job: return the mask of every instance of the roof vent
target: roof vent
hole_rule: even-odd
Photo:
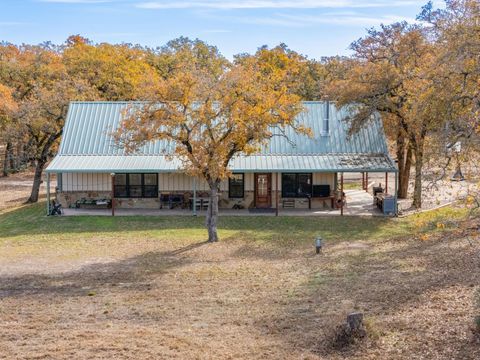
[[[324,117],[322,127],[321,135],[324,136],[328,136],[329,134],[330,124],[330,103],[329,101],[325,101],[325,106]]]

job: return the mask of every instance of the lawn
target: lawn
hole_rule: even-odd
[[[144,359],[171,358],[198,359],[312,359],[375,358],[475,359],[480,357],[478,339],[472,332],[476,312],[474,296],[478,290],[480,265],[478,238],[463,236],[454,224],[466,212],[450,208],[402,219],[335,217],[222,217],[219,223],[221,242],[206,245],[202,217],[45,217],[43,204],[0,212],[0,358],[57,359],[86,358]],[[356,345],[340,350],[332,346],[336,327],[342,323],[347,313],[358,310],[365,314],[369,337]],[[313,242],[318,234],[326,240],[323,255],[315,256]]]

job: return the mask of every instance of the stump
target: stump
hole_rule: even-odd
[[[351,333],[352,334],[360,334],[365,332],[364,326],[363,323],[363,313],[357,312],[353,313],[351,313],[347,315],[347,331]]]
[[[334,340],[334,348],[341,349],[356,343],[357,340],[365,338],[367,334],[363,321],[363,313],[356,312],[348,314],[346,324],[345,323],[339,327],[338,331]]]

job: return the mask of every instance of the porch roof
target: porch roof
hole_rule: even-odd
[[[397,168],[389,156],[385,154],[348,154],[307,154],[285,155],[261,155],[237,156],[230,162],[230,170],[238,172],[349,172],[396,172]],[[116,155],[58,155],[48,167],[47,172],[54,173],[78,172],[89,173],[142,172],[180,172],[182,168],[181,161],[177,158],[168,157],[163,155],[132,155],[128,156]]]

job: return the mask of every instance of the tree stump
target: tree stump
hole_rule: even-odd
[[[350,332],[353,333],[357,333],[362,330],[364,329],[363,322],[363,313],[357,312],[355,313],[351,313],[347,315],[347,326]]]
[[[355,313],[351,313],[347,315],[347,319],[346,324],[341,325],[334,341],[334,347],[340,349],[355,343],[359,339],[365,338],[367,334],[363,321],[363,313],[357,312]]]

